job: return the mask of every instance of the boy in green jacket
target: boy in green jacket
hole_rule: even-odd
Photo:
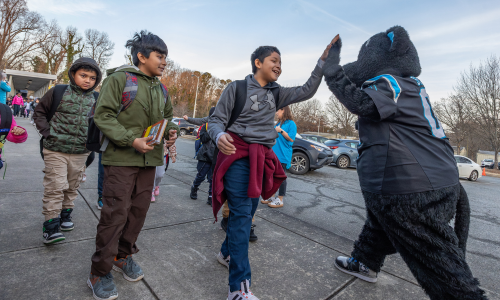
[[[142,270],[132,259],[132,255],[139,250],[135,243],[144,223],[150,203],[155,174],[155,167],[163,165],[163,145],[150,146],[146,143],[152,138],[141,138],[144,129],[164,119],[172,120],[173,110],[170,98],[165,96],[158,76],[161,76],[166,65],[167,46],[159,37],[142,30],[126,43],[126,47],[131,49],[134,66],[123,66],[108,71],[97,102],[94,118],[95,123],[101,131],[110,141],[102,155],[102,163],[104,167],[103,203],[96,237],[96,251],[92,257],[91,273],[87,282],[96,299],[116,299],[118,295],[111,273],[111,269],[122,273],[127,281],[138,281],[144,277]],[[130,105],[117,116],[121,106],[127,80],[132,80],[137,86],[137,93]],[[174,144],[179,128],[170,121],[166,128],[164,138],[168,147]]]

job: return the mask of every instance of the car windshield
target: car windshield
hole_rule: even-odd
[[[493,159],[486,159],[483,161],[488,162],[493,162]]]
[[[298,132],[296,135],[296,138],[304,139]]]

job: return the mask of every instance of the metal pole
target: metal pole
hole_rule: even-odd
[[[199,75],[198,77],[197,85],[196,89],[195,100],[194,107],[193,118],[195,118],[196,108],[197,97],[198,89],[199,79]]]
[[[320,124],[321,120],[322,119],[319,119],[318,128],[318,134],[319,136],[320,127],[321,122]]]

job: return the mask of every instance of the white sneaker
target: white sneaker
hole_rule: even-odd
[[[271,196],[273,197],[268,198],[270,199],[264,200],[266,199],[262,199],[259,201],[263,204],[268,204],[273,202],[278,197]]]
[[[229,291],[227,300],[259,300],[256,296],[255,297],[249,288],[250,284],[249,280],[245,280],[241,282],[241,289],[238,291],[232,292],[232,293]]]
[[[230,257],[228,254],[227,258],[225,258],[224,257],[220,251],[219,254],[218,253],[217,258],[218,262],[225,266],[229,269]]]
[[[283,207],[283,201],[281,200],[277,197],[270,203],[268,203],[268,206],[272,208],[278,208]]]

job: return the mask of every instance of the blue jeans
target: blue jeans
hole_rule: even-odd
[[[252,218],[257,208],[259,198],[249,198],[248,193],[249,175],[250,171],[249,164],[249,160],[244,158],[236,161],[230,166],[224,177],[224,186],[230,211],[226,236],[225,240],[221,247],[221,252],[224,257],[230,255],[229,278],[230,292],[240,290],[240,283],[246,279],[251,280],[251,270],[248,256],[249,240]]]
[[[197,168],[198,172],[193,183],[193,186],[197,188],[198,187],[199,187],[206,177],[207,177],[209,184],[209,194],[211,197],[212,193],[212,179],[213,171],[211,162],[202,161],[198,161]]]
[[[104,168],[101,162],[102,158],[102,153],[99,153],[99,157],[98,174],[98,197],[102,197],[103,188],[104,174]]]

